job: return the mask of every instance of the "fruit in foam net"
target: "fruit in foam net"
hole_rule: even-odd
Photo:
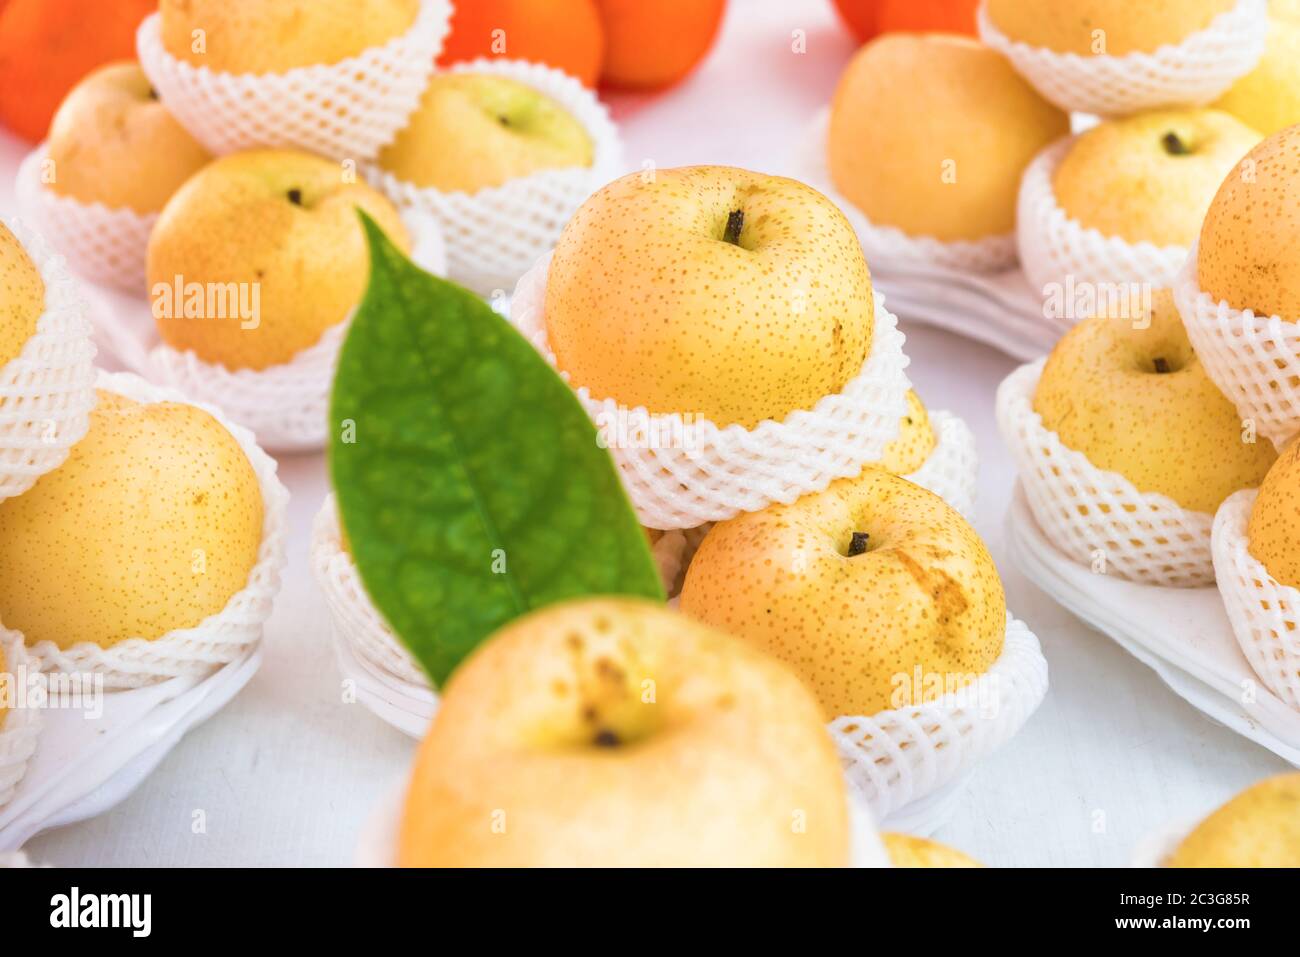
[[[880,835],[893,867],[899,868],[975,868],[983,866],[963,853],[933,840],[900,833],[885,832]]]
[[[0,222],[0,367],[4,366],[19,355],[36,331],[38,322],[44,311],[45,291],[44,283],[37,267],[15,236],[4,224]]]
[[[543,170],[592,165],[595,146],[582,124],[553,99],[530,86],[502,76],[456,72],[433,77],[407,127],[380,154],[378,164],[405,182],[446,191],[474,192]]]
[[[104,66],[88,76],[71,92],[54,117],[47,144],[48,158],[54,165],[54,176],[49,189],[87,204],[99,202],[111,208],[129,208],[139,213],[159,212],[170,196],[212,158],[164,108],[137,63],[123,61]]]
[[[1289,322],[1300,322],[1300,243],[1295,242],[1300,230],[1300,124],[1274,134],[1255,147],[1225,178],[1209,208],[1201,230],[1197,254],[1197,277],[1200,288],[1216,301],[1225,301],[1236,309],[1250,309],[1263,318],[1277,315]]]
[[[262,369],[289,361],[299,352],[315,344],[327,329],[344,320],[359,302],[368,282],[368,251],[358,209],[367,212],[402,251],[409,251],[411,241],[394,207],[385,197],[347,173],[341,165],[298,151],[270,150],[232,154],[214,161],[188,180],[167,203],[152,233],[148,251],[148,281],[155,319],[163,341],[177,350],[193,350],[200,359],[232,368]],[[189,296],[196,289],[202,301]]]
[[[1263,565],[1273,579],[1292,588],[1300,588],[1300,441],[1292,440],[1283,450],[1261,483],[1247,522],[1248,552]]]
[[[1242,77],[1213,105],[1236,116],[1266,136],[1300,122],[1300,0],[1272,0],[1269,7],[1269,25],[1266,48],[1259,64],[1249,73]]]
[[[858,478],[835,481],[824,491],[722,522],[711,528],[688,568],[679,606],[689,616],[740,637],[790,664],[817,695],[827,719],[845,715],[872,715],[889,708],[931,700],[987,671],[1000,655],[1005,640],[1006,608],[1003,588],[991,557],[973,528],[940,497],[882,469],[868,468]]]
[[[601,72],[601,84],[623,89],[660,90],[681,81],[704,59],[717,37],[726,6],[725,0],[596,0],[605,38],[606,49]]]
[[[907,392],[907,411],[901,421],[899,437],[886,446],[879,464],[888,471],[900,475],[912,474],[923,466],[937,445],[937,438],[931,424],[927,409],[913,389]]]
[[[1155,292],[1148,311],[1138,299],[1112,317],[1095,317],[1078,324],[1058,342],[1049,357],[1034,394],[1033,407],[1048,430],[1057,433],[1064,445],[1085,455],[1096,468],[1125,476],[1141,492],[1163,494],[1188,510],[1213,514],[1224,499],[1239,489],[1258,486],[1277,456],[1269,441],[1249,435],[1237,410],[1210,380],[1193,349],[1168,289]]]
[[[246,585],[262,540],[263,504],[256,473],[235,438],[209,414],[190,405],[167,402],[144,404],[101,390],[85,437],[73,446],[65,464],[41,477],[28,492],[0,503],[0,622],[23,633],[29,645],[48,640],[64,650],[82,641],[108,647],[132,637],[154,640],[175,629],[192,627],[220,610]]]
[[[1124,0],[988,0],[988,14],[992,23],[1010,39],[1064,53],[1120,56],[1139,51],[1152,52],[1162,46],[1180,43],[1191,34],[1208,27],[1215,17],[1235,7],[1239,0],[1150,0],[1137,4]]]
[[[1133,243],[1147,241],[1159,246],[1190,246],[1198,234],[1205,213],[1225,176],[1260,140],[1262,135],[1225,112],[1205,109],[1162,110],[1104,122],[1079,136],[1054,172],[1053,187],[1057,201],[1066,214],[1084,226]]]
[[[529,614],[498,631],[453,673],[415,763],[400,829],[399,863],[408,866],[831,866],[848,864],[847,800],[838,758],[811,695],[784,666],[737,641],[653,603],[630,599],[602,598],[565,603]]]
[[[1165,862],[1169,867],[1300,867],[1300,773],[1289,773],[1264,780],[1246,789],[1207,817],[1187,836]]]
[[[545,330],[560,369],[597,398],[613,398],[625,407],[702,416],[721,426],[737,423],[748,428],[765,419],[781,420],[793,410],[810,408],[858,375],[871,349],[874,318],[871,280],[855,234],[842,213],[827,198],[800,182],[728,167],[689,167],[628,175],[605,186],[586,201],[563,230],[551,262],[545,294]]]
[[[162,46],[174,57],[195,66],[228,73],[279,73],[295,68],[336,63],[404,34],[416,20],[420,0],[275,0],[160,0]]]
[[[512,59],[541,63],[574,76],[588,87],[595,86],[603,59],[604,37],[599,15],[593,0],[475,0],[453,4],[449,33],[437,62],[442,66],[483,57]]]
[[[1001,56],[971,39],[943,34],[888,34],[866,44],[843,72],[832,101],[827,146],[828,169],[837,190],[876,226],[893,226],[912,236],[929,236],[943,241],[972,240],[1009,234],[1014,228],[1018,188],[1023,170],[1040,150],[1069,131],[1068,116],[1042,98]]]

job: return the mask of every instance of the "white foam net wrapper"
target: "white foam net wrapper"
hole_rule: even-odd
[[[921,468],[905,477],[914,483],[928,489],[941,497],[973,524],[975,520],[975,508],[978,474],[978,454],[975,436],[964,420],[947,411],[935,411],[930,414],[931,425],[937,440],[935,448]]]
[[[62,464],[71,446],[83,437],[88,427],[90,410],[95,406],[92,327],[87,316],[87,307],[63,260],[38,234],[18,221],[3,217],[2,223],[9,228],[37,267],[44,285],[44,311],[38,319],[35,332],[18,355],[0,368],[0,500],[19,495],[31,487],[39,477]]]
[[[326,329],[316,343],[298,353],[289,362],[261,369],[232,369],[200,359],[192,350],[180,351],[160,342],[149,352],[149,360],[158,378],[201,403],[220,406],[232,420],[253,431],[264,448],[278,452],[313,451],[322,448],[327,441],[329,397],[338,358],[351,318]],[[402,216],[413,236],[412,260],[429,272],[441,275],[446,271],[445,245],[437,225],[426,217],[408,212]]]
[[[145,289],[147,245],[158,213],[141,214],[129,208],[111,208],[101,203],[84,203],[72,197],[57,194],[43,180],[42,170],[46,159],[46,151],[43,145],[26,157],[19,168],[15,185],[16,196],[25,217],[34,224],[77,273],[93,282],[139,294]]]
[[[450,0],[422,0],[416,20],[405,34],[336,63],[295,68],[281,73],[233,74],[193,65],[171,55],[162,45],[160,13],[144,19],[137,33],[137,55],[146,75],[168,109],[196,140],[217,156],[254,148],[297,148],[337,160],[371,159],[398,134],[417,105],[450,26]]]
[[[594,142],[593,166],[545,170],[473,192],[446,192],[406,182],[370,163],[365,166],[366,177],[400,208],[417,210],[431,216],[442,228],[448,245],[448,277],[485,297],[507,292],[541,255],[552,248],[564,227],[578,208],[595,190],[623,172],[623,153],[619,134],[605,106],[574,77],[543,64],[520,61],[482,59],[451,66],[450,72],[487,73],[504,76],[535,88],[555,100],[582,124]]]
[[[1072,560],[1126,580],[1159,586],[1198,587],[1214,583],[1214,569],[1210,552],[1211,514],[1186,510],[1165,495],[1139,492],[1125,476],[1095,467],[1082,452],[1065,447],[1057,434],[1043,427],[1041,416],[1033,410],[1032,400],[1045,358],[1015,370],[999,387],[996,400],[999,429],[1010,450],[1035,519],[1048,539]]]
[[[835,188],[830,172],[826,154],[831,110],[827,107],[819,111],[800,140],[791,161],[793,176],[822,193],[839,207],[855,230],[869,265],[896,266],[940,266],[973,273],[999,272],[1015,265],[1017,256],[1015,233],[974,240],[943,241],[932,237],[910,235],[895,227],[875,224]]]
[[[1048,688],[1048,668],[1037,637],[1021,622],[1009,616],[1003,651],[991,668],[968,685],[928,703],[883,711],[872,716],[840,716],[828,724],[851,786],[866,799],[876,820],[953,782],[1016,734],[1040,704]]]
[[[0,681],[5,681],[5,673],[9,682],[8,694],[14,697],[7,703],[9,708],[0,714],[0,808],[4,807],[13,795],[26,770],[27,764],[35,750],[41,727],[41,714],[38,708],[14,705],[26,705],[25,692],[30,686],[24,683],[27,673],[36,674],[39,669],[29,661],[21,636],[0,634],[0,648],[4,652],[5,672],[0,674]]]
[[[262,638],[263,627],[280,586],[280,574],[285,562],[288,493],[277,477],[276,464],[258,445],[250,432],[230,422],[216,407],[192,400],[174,391],[157,387],[130,373],[99,372],[97,387],[143,403],[172,402],[196,405],[216,418],[233,436],[249,460],[257,476],[264,507],[263,538],[246,586],[232,597],[224,609],[191,628],[180,629],[153,640],[131,638],[105,649],[87,641],[63,650],[50,641],[35,642],[27,648],[42,671],[81,675],[94,673],[104,675],[104,686],[110,690],[141,687],[174,677],[206,675],[241,656]],[[0,630],[0,635],[21,637],[20,632]]]
[[[1022,179],[1018,197],[1017,234],[1020,262],[1031,286],[1038,292],[1053,283],[1064,286],[1070,277],[1076,283],[1148,283],[1158,287],[1170,286],[1187,257],[1188,248],[1180,246],[1158,246],[1149,242],[1131,243],[1118,236],[1108,236],[1071,218],[1057,202],[1052,177],[1076,138],[1067,137],[1049,146],[1031,162]]]
[[[691,528],[780,502],[788,504],[803,495],[824,489],[833,479],[858,475],[864,464],[881,459],[886,445],[898,436],[906,405],[908,359],[903,351],[904,337],[876,289],[874,334],[871,353],[860,372],[838,394],[825,397],[811,409],[791,412],[779,423],[768,419],[750,430],[735,424],[722,428],[705,419],[686,423],[679,414],[650,414],[643,408],[628,410],[612,399],[594,399],[585,387],[576,389],[577,396],[599,428],[608,423],[627,423],[627,442],[610,443],[610,449],[643,526],[659,529]],[[546,279],[551,255],[547,253],[520,281],[511,302],[511,323],[554,365],[556,361],[547,341],[543,311]],[[657,441],[662,436],[683,438],[673,442]]]
[[[1247,523],[1258,490],[1240,490],[1224,501],[1216,515],[1213,528],[1213,557],[1218,584],[1233,631],[1247,661],[1264,685],[1292,708],[1300,712],[1300,590],[1277,582],[1258,559],[1248,552]]]
[[[1106,116],[1128,114],[1163,107],[1199,105],[1211,102],[1254,67],[1263,53],[1267,32],[1267,0],[1240,0],[1234,8],[1217,16],[1207,27],[1174,44],[1165,45],[1152,52],[1135,52],[1124,55],[1083,56],[1072,52],[1063,53],[1012,40],[993,24],[983,2],[977,14],[980,39],[989,47],[1007,57],[1014,67],[1047,99],[1063,109]]]
[[[1262,317],[1249,310],[1236,309],[1223,301],[1217,302],[1199,287],[1197,279],[1197,251],[1194,245],[1174,285],[1174,299],[1194,348],[1209,377],[1233,403],[1245,422],[1253,423],[1258,433],[1272,441],[1279,448],[1300,431],[1300,323],[1285,320],[1278,316]]]

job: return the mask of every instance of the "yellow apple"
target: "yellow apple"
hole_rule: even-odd
[[[165,343],[179,350],[193,350],[201,359],[231,368],[261,369],[286,362],[315,343],[328,328],[346,319],[360,300],[368,281],[369,257],[358,208],[372,216],[400,249],[409,250],[410,240],[395,208],[387,199],[335,163],[297,151],[269,150],[234,154],[214,161],[185,183],[165,207],[151,235],[148,251],[148,283],[158,328]],[[190,288],[209,293],[228,289],[229,294],[186,312]]]
[[[1249,73],[1241,77],[1213,106],[1231,113],[1266,135],[1300,122],[1300,0],[1272,0],[1269,9],[1269,27],[1265,51],[1258,65]]]
[[[47,142],[48,158],[55,164],[51,191],[88,203],[99,202],[111,208],[128,208],[142,214],[160,211],[170,196],[212,158],[163,107],[138,64],[132,61],[109,64],[89,74],[68,95],[53,118]]]
[[[1197,276],[1200,288],[1217,300],[1239,309],[1249,309],[1264,317],[1275,315],[1292,322],[1300,321],[1300,242],[1296,242],[1300,219],[1300,124],[1274,134],[1255,147],[1225,178],[1209,208],[1201,230],[1198,249]]]
[[[1033,398],[1033,409],[1042,417],[1044,427],[1056,433],[1064,445],[1084,454],[1096,468],[1124,475],[1140,492],[1164,494],[1187,510],[1212,514],[1232,492],[1259,484],[1277,457],[1271,443],[1262,438],[1249,441],[1238,411],[1208,377],[1189,340],[1168,288],[1154,293],[1149,310],[1135,309],[1131,318],[1095,317],[1078,324],[1058,342],[1047,360]]]
[[[276,73],[299,67],[335,63],[382,44],[406,32],[416,20],[420,0],[190,0],[160,0],[161,34],[164,49],[180,60],[217,71],[233,73]]]
[[[586,201],[563,230],[550,265],[544,304],[547,335],[559,365],[575,387],[586,386],[596,398],[611,398],[628,407],[701,416],[718,424],[751,427],[765,419],[781,420],[791,411],[811,408],[825,396],[837,393],[860,372],[871,348],[874,319],[871,279],[854,231],[840,211],[821,194],[800,182],[734,168],[701,166],[632,174],[608,184]]]
[[[1300,868],[1300,773],[1288,773],[1261,781],[1243,791],[1203,820],[1182,842],[1165,863],[1171,867],[1209,868],[1213,867]]]
[[[38,322],[44,311],[45,285],[37,267],[16,237],[4,223],[0,221],[0,368],[18,356],[36,331]]]
[[[1103,122],[1079,136],[1052,176],[1056,200],[1066,214],[1084,226],[1133,243],[1147,241],[1159,246],[1189,246],[1195,241],[1209,205],[1228,172],[1262,139],[1261,134],[1225,112],[1206,109],[1160,110]]]
[[[256,473],[235,438],[209,414],[193,406],[169,402],[144,404],[101,390],[86,436],[73,446],[65,464],[41,477],[28,492],[0,503],[0,622],[21,632],[29,644],[47,640],[64,649],[84,641],[108,647],[130,638],[156,639],[175,629],[192,627],[225,607],[233,595],[245,587],[262,541],[263,505]]]
[[[881,834],[882,841],[894,867],[899,868],[977,868],[983,866],[963,853],[933,840],[899,833],[886,832]]]
[[[887,445],[879,464],[888,471],[900,475],[908,475],[921,468],[937,446],[937,438],[932,427],[926,407],[913,389],[907,392],[907,411],[900,423],[900,436]]]
[[[1300,511],[1296,508],[1300,499],[1300,441],[1292,439],[1285,447],[1261,483],[1247,522],[1247,545],[1249,553],[1264,565],[1270,576],[1279,583],[1300,589]]]
[[[1235,7],[1239,0],[1164,0],[1135,3],[1130,0],[987,0],[988,19],[1008,38],[1033,46],[1085,56],[1098,55],[1120,56],[1139,51],[1152,52],[1162,46],[1176,44],[1210,25],[1216,16]]]
[[[452,73],[433,76],[407,127],[378,156],[379,165],[402,180],[423,187],[471,193],[544,170],[592,165],[594,145],[581,123],[552,98],[523,83],[493,74]]]
[[[939,496],[879,468],[867,468],[859,478],[838,480],[825,491],[716,524],[706,536],[687,571],[679,603],[685,614],[740,637],[790,664],[818,696],[826,717],[868,715],[958,689],[990,668],[1002,652],[1007,621],[1004,591],[991,556],[973,528]],[[910,694],[917,668],[924,683],[919,694]]]
[[[1009,234],[1014,228],[1019,183],[1024,169],[1040,150],[1069,131],[1068,115],[1043,99],[1001,56],[971,39],[949,35],[889,33],[866,44],[844,70],[832,101],[827,147],[829,170],[836,189],[875,225],[895,227],[912,236],[930,236],[946,242]]]
[[[502,628],[453,673],[415,762],[400,829],[398,862],[404,866],[839,866],[848,863],[847,800],[839,761],[811,695],[784,666],[738,642],[653,603],[633,599],[601,598],[569,602],[532,613]]]

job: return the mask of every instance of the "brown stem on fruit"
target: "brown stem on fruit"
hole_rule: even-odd
[[[505,127],[509,127],[510,123],[509,118],[505,115],[499,114],[497,118],[500,124]]]
[[[854,557],[865,553],[868,549],[869,534],[862,532],[853,532],[847,553],[848,557]]]
[[[730,212],[724,232],[723,240],[734,245],[739,245],[740,237],[744,222],[744,214],[742,210],[734,210]]]
[[[289,190],[287,194],[289,201],[295,205],[301,206],[303,197],[300,189],[294,188]]]
[[[1166,151],[1171,155],[1188,155],[1191,151],[1189,147],[1176,132],[1171,131],[1166,133],[1162,140],[1162,143]]]
[[[157,91],[151,86],[148,92],[148,97],[150,100],[157,101],[159,98]]]
[[[1155,372],[1163,374],[1171,372],[1171,368],[1169,362],[1163,357],[1157,357],[1154,361]]]
[[[594,744],[599,747],[617,747],[622,743],[615,732],[607,729],[602,729],[594,736]]]

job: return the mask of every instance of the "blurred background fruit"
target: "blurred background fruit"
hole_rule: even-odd
[[[840,16],[858,41],[864,42],[882,33],[909,31],[942,31],[976,36],[976,11],[979,0],[832,0]]]
[[[599,75],[605,46],[599,17],[592,0],[455,0],[450,32],[437,63],[441,66],[482,57],[518,59],[541,62],[571,74],[588,86],[594,86]]]
[[[0,122],[32,143],[43,139],[58,105],[79,80],[94,68],[113,60],[135,57],[135,33],[140,22],[158,6],[156,0],[9,0],[0,2]]]
[[[631,90],[659,90],[677,83],[695,68],[714,44],[725,8],[725,0],[596,0],[605,35],[606,51],[601,77],[602,84]]]

